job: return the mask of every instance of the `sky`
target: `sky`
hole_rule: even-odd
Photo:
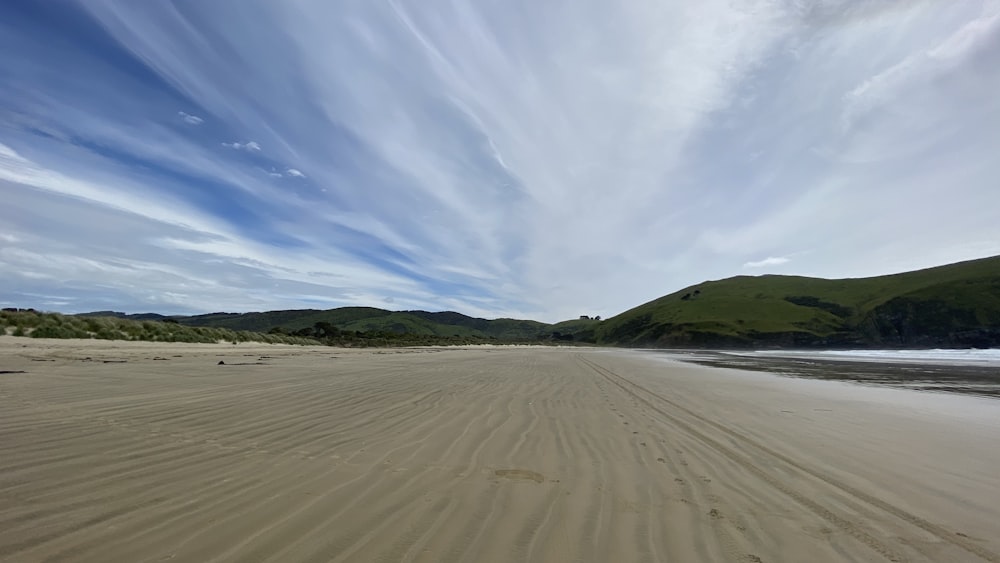
[[[889,274],[1000,253],[1000,1],[948,0],[627,0],[224,0],[212,1],[10,0],[0,3],[0,304],[71,313],[98,310],[187,314],[349,306],[458,311],[472,316],[529,318],[552,322],[585,315],[612,315],[695,283],[738,275],[787,274],[840,278]]]

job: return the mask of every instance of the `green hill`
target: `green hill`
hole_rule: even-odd
[[[401,338],[397,335],[433,338],[493,339],[511,341],[570,341],[622,346],[663,347],[833,347],[870,347],[893,348],[916,347],[1000,347],[1000,256],[905,273],[878,277],[834,280],[780,275],[741,276],[698,284],[639,306],[604,321],[583,317],[554,324],[506,318],[487,320],[454,312],[394,311],[368,307],[348,307],[326,310],[312,309],[165,317],[151,313],[128,315],[107,310],[89,315],[137,320],[160,320],[188,326],[327,338],[332,334],[366,333],[368,338]]]
[[[237,330],[247,330],[265,332],[277,327],[292,331],[313,326],[318,322],[327,322],[339,327],[356,322],[390,315],[391,311],[367,307],[346,307],[332,310],[319,310],[311,309],[240,313],[214,313],[184,317],[180,316],[172,317],[182,324],[192,326],[205,326],[222,327]]]
[[[493,339],[505,341],[527,341],[550,340],[593,342],[593,329],[577,338],[578,328],[596,325],[596,321],[575,320],[553,325],[536,321],[506,318],[488,319],[472,317],[455,312],[393,311],[368,307],[345,307],[329,310],[306,309],[243,313],[229,313],[221,312],[190,316],[165,316],[152,313],[130,314],[112,311],[102,311],[75,315],[81,317],[107,317],[131,320],[166,320],[187,326],[223,328],[236,331],[267,332],[293,334],[325,323],[343,332],[377,333],[404,335]]]
[[[601,323],[598,319],[586,318],[582,318],[563,321],[549,326],[548,330],[551,332],[553,339],[560,340],[571,340],[583,342],[595,342],[595,332]]]
[[[905,273],[878,277],[834,280],[781,275],[747,276],[704,282],[639,306],[601,323],[594,333],[598,344],[665,347],[746,347],[761,346],[790,347],[1000,347],[1000,256]]]
[[[490,320],[468,316],[455,312],[395,311],[366,307],[345,307],[327,310],[306,309],[243,313],[214,313],[191,316],[174,316],[169,318],[187,326],[214,327],[259,332],[267,332],[277,329],[289,333],[313,327],[320,323],[328,323],[342,331],[358,331],[368,333],[387,333],[450,337],[456,336],[463,337],[495,338],[502,340],[529,340],[549,337],[552,325],[535,321],[504,318]],[[135,319],[150,318],[154,315],[148,313],[133,315],[108,311],[83,315]]]

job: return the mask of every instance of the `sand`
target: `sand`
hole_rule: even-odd
[[[349,350],[259,345],[183,345],[36,340],[0,336],[0,371],[0,387],[0,561],[304,561],[551,562],[672,561],[687,562],[1000,561],[1000,400],[784,378],[777,375],[689,365],[631,352],[564,348]]]

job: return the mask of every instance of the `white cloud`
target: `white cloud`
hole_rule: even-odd
[[[250,141],[245,143],[235,142],[227,143],[223,141],[222,146],[236,150],[241,150],[249,152],[257,152],[261,151],[261,146],[256,141]]]
[[[274,178],[284,178],[289,177],[302,178],[306,178],[305,174],[298,170],[293,168],[288,168],[283,172],[276,169],[272,167],[270,170],[266,170],[265,172],[269,177]]]
[[[844,95],[844,106],[841,117],[843,127],[848,130],[858,121],[875,112],[896,112],[901,97],[907,97],[922,92],[932,92],[937,87],[934,83],[981,50],[989,48],[991,40],[995,42],[1000,35],[1000,7],[993,12],[985,11],[982,15],[963,25],[942,40],[912,51],[897,62],[866,78]]]
[[[986,5],[980,18],[974,19],[960,28],[941,43],[926,52],[929,57],[937,59],[962,59],[980,50],[990,48],[990,41],[996,41],[997,35],[1000,31],[1000,9],[995,1],[992,13]]]
[[[32,236],[31,247],[0,246],[0,267],[11,274],[5,294],[24,295],[43,280],[82,298],[109,292],[128,303],[147,303],[143,307],[169,306],[173,311],[252,310],[296,306],[295,295],[325,296],[331,306],[371,304],[357,288],[377,287],[427,308],[433,307],[432,296],[408,278],[382,271],[336,249],[313,248],[308,252],[290,252],[252,240],[192,208],[143,192],[138,186],[117,186],[77,179],[49,171],[0,144],[0,182],[12,182],[9,211],[12,225],[23,230],[27,225],[17,225],[36,216],[55,227]],[[79,300],[66,302],[73,312],[89,308]],[[276,283],[282,289],[280,301],[271,292]],[[185,295],[185,301],[165,299],[167,295]],[[72,210],[73,221],[59,221]]]
[[[785,257],[768,257],[758,261],[751,261],[743,264],[743,268],[759,268],[771,266],[776,266],[785,264],[789,262],[791,258]]]
[[[8,146],[0,144],[0,180],[99,205],[208,235],[221,234],[213,219],[163,193],[152,193],[138,185],[114,186],[106,183],[81,180],[47,169],[19,154]]]
[[[180,110],[177,115],[184,121],[189,124],[194,125],[199,125],[203,123],[204,119],[195,115],[189,114]]]
[[[703,279],[724,277],[787,256],[782,271],[836,277],[877,274],[901,266],[972,257],[971,242],[1000,240],[997,222],[1000,131],[998,12],[996,2],[826,2],[746,1],[580,3],[567,0],[519,5],[433,0],[426,10],[401,2],[332,5],[316,0],[284,4],[247,0],[242,11],[209,2],[181,11],[169,3],[78,2],[122,50],[160,78],[156,88],[107,68],[106,52],[94,48],[56,49],[43,40],[52,30],[0,23],[28,56],[0,58],[0,72],[25,84],[23,91],[0,91],[0,105],[20,117],[5,130],[4,145],[24,160],[0,170],[5,200],[0,216],[38,255],[84,256],[108,265],[124,249],[64,218],[110,229],[125,224],[143,236],[129,238],[128,260],[151,256],[181,273],[170,282],[184,290],[153,284],[154,275],[130,280],[211,308],[293,306],[294,297],[373,305],[390,295],[397,305],[557,320],[585,313],[607,316]],[[205,151],[205,139],[152,119],[180,100],[207,116],[232,151]],[[36,68],[90,68],[86,81],[69,72],[47,83]],[[61,224],[58,236],[33,243],[39,224]],[[240,290],[228,292],[187,279],[213,279]],[[273,178],[303,178],[318,190]],[[76,290],[101,276],[82,273]]]

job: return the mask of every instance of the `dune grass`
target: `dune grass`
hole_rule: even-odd
[[[226,328],[185,326],[174,322],[152,321],[139,321],[110,317],[85,317],[33,311],[0,311],[0,324],[10,335],[37,338],[72,338],[164,342],[208,343],[227,342],[253,342],[308,345],[320,344],[315,339],[299,336],[280,334],[269,334],[247,331],[236,331]]]

